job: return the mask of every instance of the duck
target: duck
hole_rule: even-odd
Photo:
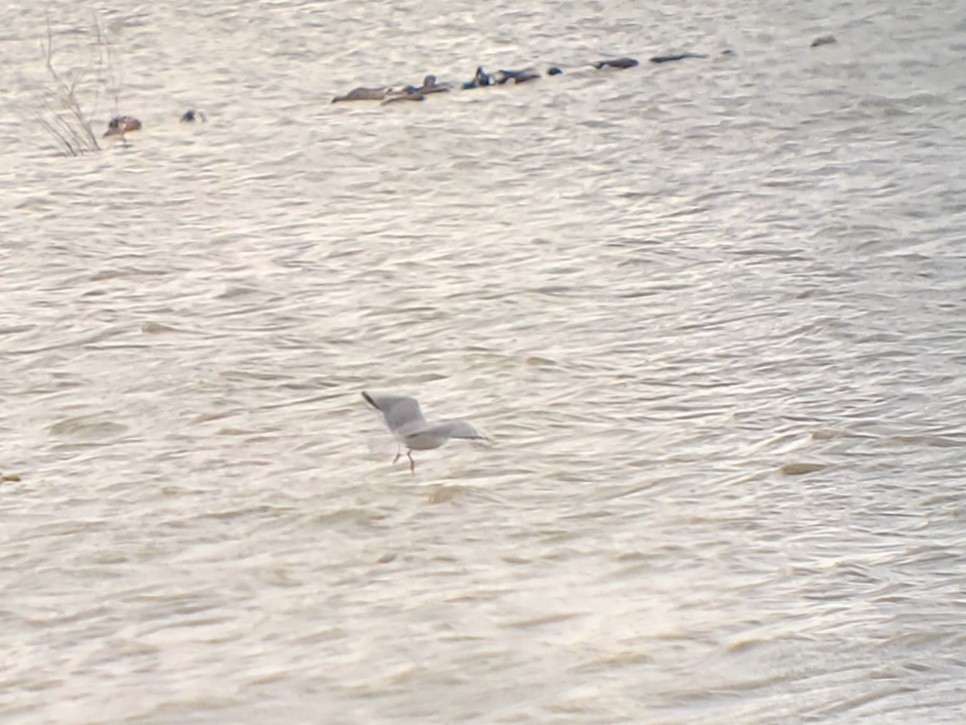
[[[490,86],[493,82],[491,78],[484,70],[481,65],[477,69],[473,79],[462,84],[462,89],[470,89],[480,87]]]
[[[419,93],[424,95],[442,92],[447,92],[451,89],[448,84],[444,84],[438,83],[435,75],[426,75],[421,86],[416,86],[408,85],[403,88],[404,91],[411,94],[415,93]]]
[[[412,92],[411,92],[404,89],[387,94],[380,104],[385,105],[405,101],[421,101],[425,100],[425,95],[418,89]]]
[[[141,129],[142,125],[139,119],[124,115],[112,117],[109,122],[107,131],[102,135],[105,137],[116,135],[122,135],[125,133]]]
[[[674,54],[659,56],[654,56],[649,59],[651,63],[658,64],[692,58],[706,58],[709,56],[702,54],[697,54],[688,52],[686,53]]]
[[[372,100],[382,100],[393,90],[388,87],[381,87],[377,88],[371,87],[359,87],[342,96],[337,96],[332,99],[331,103],[349,101]]]
[[[830,35],[825,35],[817,38],[812,41],[810,47],[814,48],[826,45],[834,44],[838,41],[834,36]]]
[[[614,59],[607,59],[595,62],[591,65],[597,69],[609,68],[624,69],[635,67],[639,65],[639,61],[637,59],[626,57],[621,57]]]
[[[520,70],[499,70],[493,74],[492,79],[494,84],[502,85],[512,80],[515,85],[532,80],[540,78],[540,74],[531,68]]]
[[[199,120],[202,122],[206,122],[207,118],[205,113],[201,111],[197,111],[193,109],[189,109],[180,117],[180,122],[185,123],[190,123]]]

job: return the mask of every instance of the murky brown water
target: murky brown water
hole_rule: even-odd
[[[963,14],[959,5],[714,2],[649,9],[640,3],[277,3],[262,7],[224,2],[97,6],[120,86],[119,106],[102,96],[95,121],[99,133],[113,110],[141,117],[143,130],[82,159],[58,158],[29,114],[43,81],[44,6],[6,5],[2,40],[0,360],[0,472],[21,477],[0,483],[0,718],[7,722],[622,722],[961,722],[966,715],[966,543],[963,484],[966,464],[966,298]],[[389,462],[396,448],[358,395],[363,388],[417,395],[429,415],[467,417],[494,435],[492,447],[458,444],[418,454],[415,475]],[[329,98],[359,85],[418,83],[425,73],[467,81],[479,63],[487,68],[562,65],[566,74],[525,85],[442,94],[417,105],[330,105]],[[48,9],[64,68],[88,58],[90,10],[55,2]],[[713,57],[601,74],[578,65],[596,58],[690,50]],[[206,110],[207,124],[178,124],[188,106]],[[840,42],[812,50],[811,39],[831,32]]]

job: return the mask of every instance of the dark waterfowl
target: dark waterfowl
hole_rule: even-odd
[[[819,37],[812,41],[811,46],[809,46],[813,48],[836,43],[837,39],[831,35],[827,35]]]
[[[107,130],[103,136],[105,137],[117,135],[122,135],[128,132],[141,129],[142,125],[138,119],[130,116],[116,116],[110,119]]]
[[[675,54],[651,57],[649,62],[657,64],[682,60],[692,58],[707,58],[708,56],[704,54],[686,53],[682,53],[680,54]]]
[[[520,70],[498,70],[492,77],[492,82],[498,85],[502,85],[511,81],[515,84],[523,83],[532,80],[540,78],[540,74],[531,68]]]
[[[622,58],[600,60],[592,64],[596,69],[610,68],[621,69],[625,69],[635,67],[639,65],[639,61],[635,59],[627,57],[620,57]]]
[[[410,93],[420,93],[424,95],[442,92],[447,92],[451,89],[448,84],[442,84],[437,82],[436,76],[432,75],[426,75],[422,85],[418,87],[411,86],[407,86],[404,90]]]
[[[425,100],[425,95],[417,89],[417,90],[410,92],[404,89],[399,91],[387,94],[380,104],[383,105],[406,101],[421,101]]]
[[[558,75],[563,74],[563,70],[561,68],[554,66],[547,69],[547,76],[554,76]]]
[[[492,85],[492,80],[490,76],[485,73],[484,69],[481,66],[477,68],[474,78],[470,81],[464,82],[461,87],[464,89],[469,89],[488,86]]]
[[[189,109],[180,117],[180,122],[185,123],[189,123],[197,121],[206,122],[207,118],[205,113],[201,111],[197,111],[193,109]]]
[[[373,100],[382,100],[393,90],[387,87],[375,88],[359,87],[342,96],[337,96],[332,99],[331,103],[350,101]]]

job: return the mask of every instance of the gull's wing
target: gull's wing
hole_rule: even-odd
[[[427,426],[426,431],[451,438],[468,439],[488,439],[486,435],[467,421],[459,419],[447,420],[433,423]]]
[[[363,398],[374,408],[380,411],[388,428],[394,433],[403,427],[419,427],[427,424],[415,399],[407,396],[375,395],[362,392]]]

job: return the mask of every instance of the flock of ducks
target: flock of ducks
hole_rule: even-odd
[[[423,101],[428,95],[450,91],[455,85],[450,83],[439,83],[435,75],[427,75],[420,86],[407,85],[395,91],[392,87],[358,87],[343,95],[335,96],[331,102],[378,101],[382,104],[416,101]],[[532,67],[516,70],[501,69],[489,75],[480,65],[470,80],[459,84],[459,88],[466,90],[484,87],[524,83],[541,78],[542,74]],[[119,115],[111,118],[103,137],[123,136],[127,133],[142,129],[141,121],[133,116]],[[600,60],[589,64],[597,70],[612,69],[622,70],[637,67],[641,61],[630,57],[619,57]],[[687,52],[654,56],[648,59],[651,63],[658,64],[689,59],[708,58],[705,54]],[[179,118],[182,123],[206,122],[207,118],[203,112],[189,109]],[[830,34],[813,39],[811,48],[837,43],[837,39]],[[546,70],[546,76],[556,76],[565,73],[560,67],[552,66]],[[733,57],[735,52],[729,49],[721,52],[722,57]]]
[[[450,91],[454,86],[449,83],[439,83],[435,75],[427,75],[420,86],[407,85],[395,91],[392,87],[360,87],[333,98],[331,103],[357,101],[378,101],[384,104],[415,101],[423,101],[428,95]],[[481,65],[476,70],[473,78],[458,85],[462,90],[509,84],[520,84],[541,78],[542,74],[532,67],[516,70],[501,69],[491,74],[486,72]],[[119,115],[111,118],[103,137],[123,136],[127,133],[142,129],[141,121],[134,116]],[[610,69],[622,70],[639,66],[641,62],[629,56],[599,60],[590,65],[597,70]],[[707,58],[707,55],[692,53],[653,56],[649,59],[651,63],[658,64],[692,58]],[[179,118],[184,124],[208,120],[203,112],[189,109]],[[546,70],[546,76],[556,76],[565,73],[560,67],[552,66]],[[721,55],[733,57],[734,51],[726,50]]]
[[[355,101],[380,101],[383,105],[406,101],[421,101],[431,94],[450,91],[455,85],[448,83],[439,83],[435,75],[427,75],[420,86],[407,85],[395,91],[392,87],[360,87],[333,98],[332,103]],[[509,84],[520,84],[541,78],[542,74],[532,67],[516,70],[501,69],[491,74],[486,72],[480,65],[471,79],[458,85],[463,90]],[[590,65],[597,70],[608,69],[626,69],[638,66],[641,62],[628,56],[597,61]],[[693,53],[682,53],[650,57],[650,62],[657,64],[691,58],[705,58],[709,56]],[[565,72],[558,66],[551,66],[546,71],[547,77],[560,75]],[[723,51],[726,56],[734,55],[733,51]]]

